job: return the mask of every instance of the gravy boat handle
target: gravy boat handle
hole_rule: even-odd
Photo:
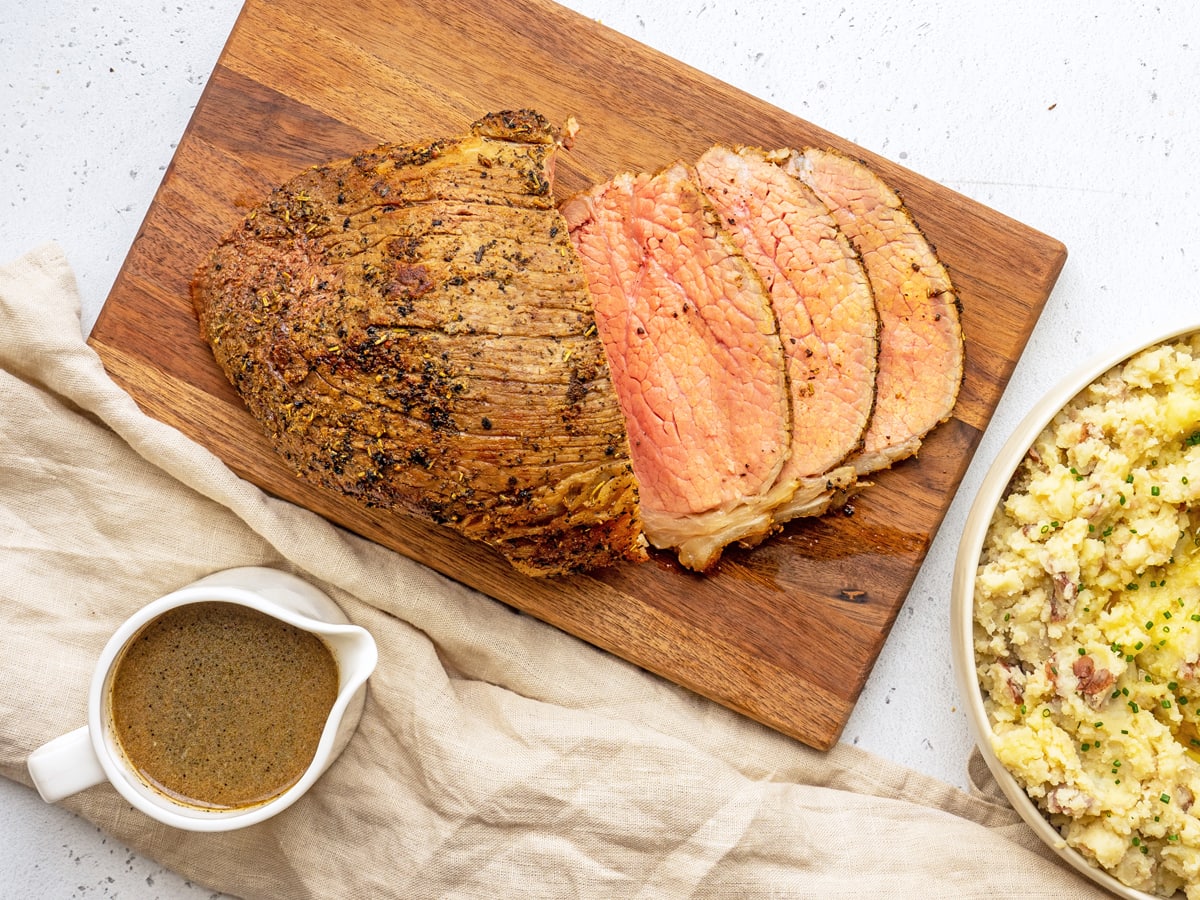
[[[55,738],[35,749],[28,758],[27,766],[35,786],[43,799],[50,804],[104,781],[108,778],[93,747],[88,726],[83,726],[72,731]]]

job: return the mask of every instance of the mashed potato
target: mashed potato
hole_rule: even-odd
[[[1199,334],[1144,350],[1098,379],[1057,415],[1028,450],[992,520],[976,577],[974,641],[977,668],[998,756],[1070,845],[1132,888],[1168,896],[1182,889],[1190,900],[1200,900],[1200,570],[1200,340]]]

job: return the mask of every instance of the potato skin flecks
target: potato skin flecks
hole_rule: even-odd
[[[1196,334],[1139,352],[1098,379],[1057,414],[1027,452],[991,522],[975,579],[974,653],[996,754],[1071,846],[1129,886],[1166,897],[1185,886],[1188,898],[1200,893],[1200,678],[1200,340]]]

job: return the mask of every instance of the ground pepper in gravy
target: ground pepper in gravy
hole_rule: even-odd
[[[310,764],[338,689],[337,663],[319,637],[247,607],[223,601],[207,601],[174,608],[149,623],[128,646],[117,665],[111,682],[110,711],[116,736],[132,766],[148,784],[168,796],[194,806],[223,809],[251,806],[278,796],[298,780]]]

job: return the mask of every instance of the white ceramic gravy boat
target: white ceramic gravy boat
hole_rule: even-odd
[[[323,592],[299,578],[278,570],[262,567],[243,567],[214,573],[145,606],[118,627],[99,656],[90,684],[86,725],[54,739],[32,751],[26,765],[43,800],[54,802],[108,780],[130,804],[158,821],[182,829],[197,831],[225,831],[257,823],[286,809],[306,792],[342,751],[357,726],[363,707],[366,681],[376,666],[378,655],[375,642],[367,631],[349,623],[341,609]],[[263,803],[234,809],[205,809],[175,800],[146,784],[126,759],[112,731],[107,699],[110,677],[126,644],[148,623],[164,613],[182,605],[205,601],[224,601],[244,605],[320,637],[333,654],[339,673],[338,690],[311,762],[295,785]]]

